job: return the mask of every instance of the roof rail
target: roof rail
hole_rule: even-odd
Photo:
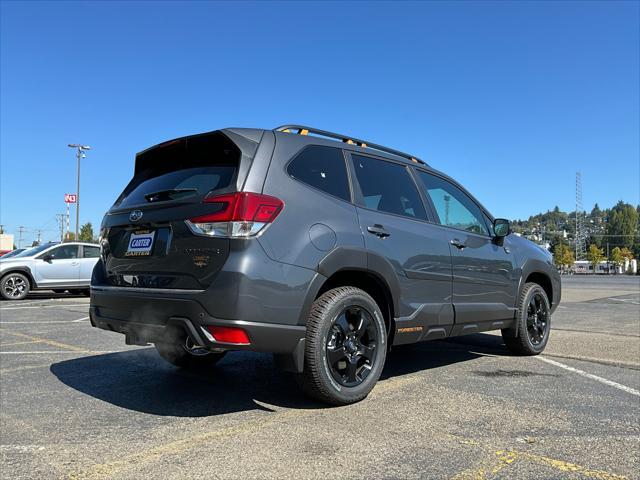
[[[345,143],[359,146],[363,148],[369,148],[388,153],[405,158],[415,163],[424,165],[428,165],[426,162],[412,155],[393,149],[352,137],[332,132],[321,130],[306,126],[298,125],[284,125],[274,129],[274,131],[289,133],[296,133],[302,135],[312,134],[318,136],[339,140]]]

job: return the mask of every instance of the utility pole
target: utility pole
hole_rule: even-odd
[[[25,227],[23,226],[19,226],[19,233],[18,248],[21,248],[22,240],[23,230],[24,232]]]
[[[64,240],[64,228],[66,221],[66,215],[64,214],[56,214],[56,218],[59,224],[60,228],[60,241],[63,242]]]
[[[575,221],[576,225],[575,242],[575,255],[576,261],[586,257],[586,233],[584,223],[584,215],[582,191],[582,186],[581,173],[576,171],[576,200]]]
[[[39,230],[41,229],[37,230],[37,242],[39,246],[41,239],[41,230]]]
[[[449,225],[449,216],[450,204],[451,196],[449,195],[444,195],[443,200],[444,198],[445,204],[445,225]]]
[[[92,148],[88,145],[74,144],[68,144],[68,147],[76,149],[77,167],[77,171],[76,212],[75,239],[75,241],[78,241],[79,233],[79,215],[80,193],[80,164],[81,158],[85,158],[87,156],[84,152],[89,150]]]

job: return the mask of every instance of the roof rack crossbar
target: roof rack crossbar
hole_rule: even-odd
[[[274,129],[274,131],[289,133],[296,133],[302,135],[306,135],[311,134],[339,140],[344,143],[355,145],[365,148],[369,148],[392,154],[401,157],[405,158],[415,163],[426,165],[428,164],[420,159],[412,155],[373,143],[345,135],[313,128],[307,126],[291,124],[292,125],[283,125]]]

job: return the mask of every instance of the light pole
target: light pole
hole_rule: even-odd
[[[75,241],[79,241],[79,214],[80,192],[80,159],[86,157],[84,152],[91,149],[91,147],[87,145],[75,144],[68,144],[68,147],[77,149],[76,158],[77,156],[77,179],[76,202],[76,214],[75,237]]]

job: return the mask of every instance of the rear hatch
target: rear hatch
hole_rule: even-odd
[[[238,174],[243,156],[239,147],[220,131],[181,138],[155,146],[137,155],[134,176],[105,217],[101,231],[106,284],[113,286],[147,288],[202,289],[208,286],[222,267],[229,254],[230,239],[196,235],[188,227],[184,220],[211,213],[217,206],[201,202],[207,194],[233,192],[237,190]]]

